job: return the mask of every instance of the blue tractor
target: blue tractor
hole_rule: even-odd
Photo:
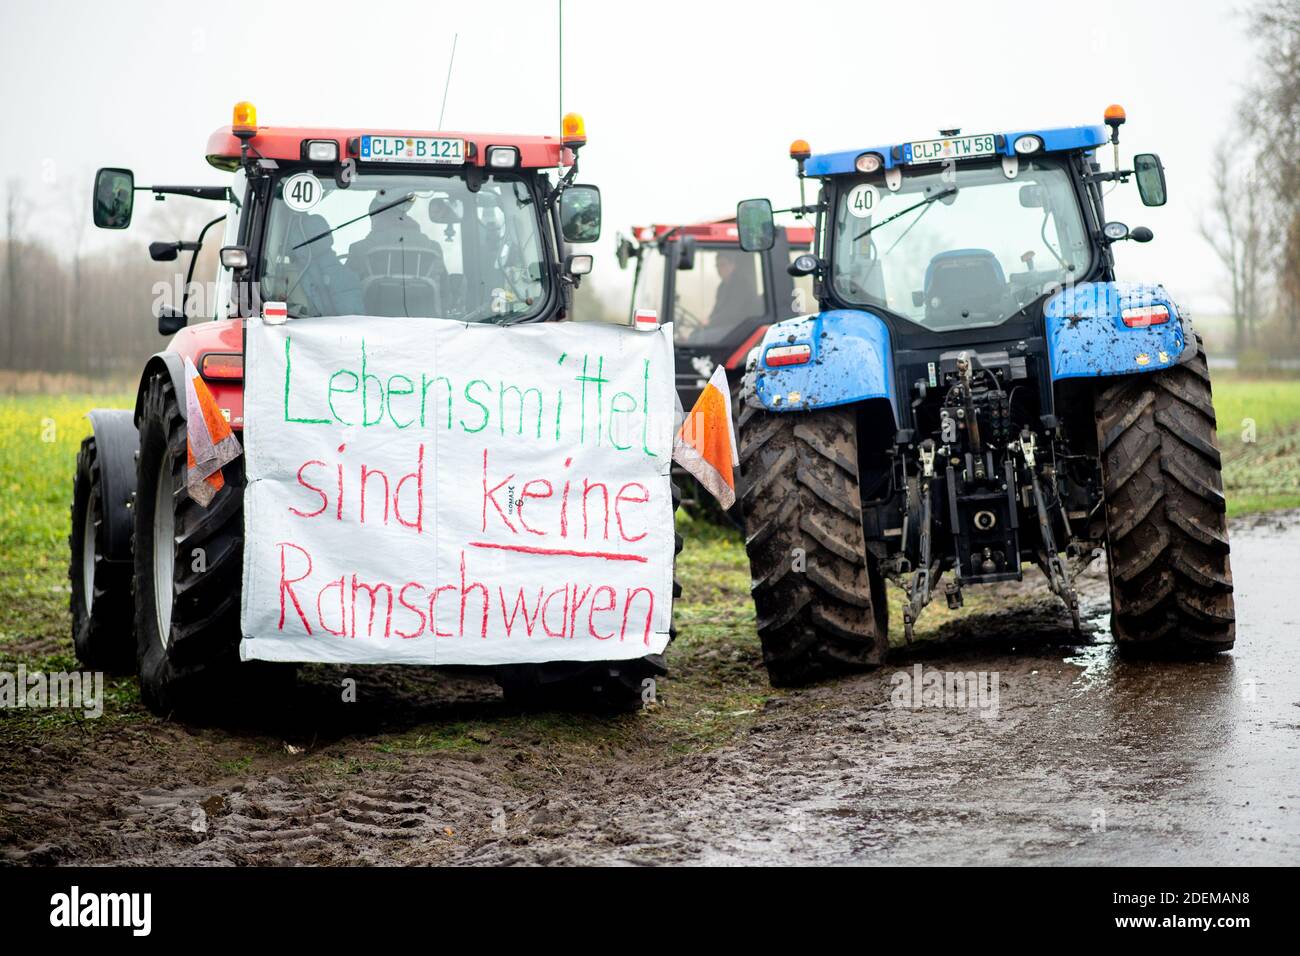
[[[1205,353],[1188,317],[1160,285],[1116,281],[1112,249],[1120,241],[1149,242],[1151,230],[1105,219],[1102,191],[1133,179],[1148,207],[1166,203],[1165,173],[1157,155],[1138,154],[1131,169],[1119,168],[1120,107],[1111,106],[1102,125],[969,135],[946,129],[935,139],[814,155],[802,140],[790,147],[799,167],[801,205],[788,212],[816,218],[816,244],[790,266],[793,275],[812,275],[820,312],[774,324],[748,358],[739,431],[744,516],[760,637],[772,683],[785,686],[880,663],[888,645],[887,579],[903,587],[905,638],[942,582],[949,607],[960,607],[966,586],[1021,579],[1024,563],[1038,564],[1080,628],[1076,575],[1104,550],[1109,568],[1112,636],[1121,649],[1158,657],[1207,655],[1233,647],[1235,623],[1220,457]],[[771,203],[760,198],[738,204],[741,247],[764,251],[775,236]],[[1114,143],[1115,167],[1103,172],[1097,152]],[[815,202],[803,192],[809,178],[820,184]]]

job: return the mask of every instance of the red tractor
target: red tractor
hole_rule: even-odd
[[[684,409],[691,409],[717,365],[725,365],[733,395],[738,393],[748,353],[757,345],[771,324],[808,313],[816,307],[811,280],[806,276],[793,277],[788,271],[795,257],[810,250],[814,231],[811,226],[777,227],[773,247],[762,252],[742,251],[734,218],[704,223],[633,227],[632,238],[619,237],[618,261],[622,269],[635,260],[631,310],[653,310],[663,321],[673,321],[677,392]],[[711,518],[718,518],[716,502],[679,468],[674,475],[684,491],[683,507]],[[726,514],[732,524],[742,523],[738,506]]]
[[[618,260],[622,269],[635,260],[631,309],[653,309],[662,320],[674,322],[677,387],[683,408],[691,408],[717,364],[726,365],[733,388],[738,386],[747,355],[772,323],[807,313],[816,303],[808,277],[793,278],[788,271],[794,257],[811,249],[812,226],[777,227],[774,247],[761,253],[741,251],[735,219],[693,224],[634,227],[631,239],[619,237]]]
[[[205,156],[229,181],[215,186],[137,186],[129,169],[101,169],[96,176],[92,218],[100,228],[127,228],[136,191],[209,200],[222,208],[193,242],[151,244],[150,255],[164,261],[190,252],[189,280],[209,231],[221,227],[219,265],[199,302],[188,290],[178,308],[158,308],[158,329],[171,341],[143,367],[134,410],[92,410],[93,433],[81,446],[74,487],[70,565],[72,630],[77,656],[89,667],[138,667],[143,700],[159,713],[202,710],[256,675],[283,674],[283,665],[239,664],[243,534],[243,459],[224,468],[225,487],[205,509],[185,492],[186,440],[185,359],[191,360],[242,441],[244,324],[268,302],[283,303],[289,317],[367,315],[447,318],[465,322],[544,322],[567,318],[580,277],[591,270],[592,256],[572,253],[568,243],[596,241],[600,228],[599,191],[574,182],[578,150],[586,141],[581,117],[568,114],[560,137],[258,126],[252,104],[240,103],[231,124],[211,134]],[[662,658],[653,655],[632,662],[556,663],[499,667],[496,675],[510,695],[618,708],[640,706],[644,679],[664,672]]]

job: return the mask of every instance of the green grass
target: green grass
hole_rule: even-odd
[[[1230,516],[1300,506],[1300,379],[1270,379],[1256,380],[1219,373],[1214,384],[1214,397],[1224,464],[1224,479]]]
[[[687,543],[677,566],[684,593],[674,612],[678,638],[671,651],[672,672],[658,705],[637,716],[613,720],[566,714],[514,715],[482,720],[428,723],[400,732],[375,737],[373,766],[423,752],[479,750],[490,741],[547,741],[567,754],[557,767],[581,753],[598,754],[651,743],[684,752],[714,746],[746,731],[772,698],[781,697],[763,679],[749,590],[749,569],[739,534],[683,516],[678,523]],[[131,395],[72,395],[0,397],[0,668],[75,669],[68,632],[67,538],[73,469],[80,441],[90,430],[84,413],[92,407],[130,407]],[[1252,380],[1219,373],[1214,384],[1230,514],[1300,507],[1300,380]],[[73,721],[100,734],[119,720],[147,720],[134,679],[118,677],[107,682],[106,719],[87,721],[75,714],[21,710],[0,714],[0,747],[35,743]],[[984,596],[971,593],[965,611],[951,612],[938,599],[921,621],[925,632],[978,607]],[[371,761],[311,762],[320,771],[344,776],[367,769]],[[239,757],[216,769],[235,776],[249,769],[252,758]],[[891,618],[898,631],[900,594],[891,587]]]
[[[7,645],[40,643],[40,638],[53,633],[67,633],[67,542],[73,473],[80,442],[91,430],[84,413],[95,407],[130,407],[132,395],[115,396],[43,395],[0,398],[0,659],[8,658]]]

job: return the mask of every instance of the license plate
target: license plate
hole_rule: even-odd
[[[465,145],[463,139],[424,137],[414,137],[362,135],[360,147],[360,159],[371,162],[380,162],[459,165],[465,163]]]
[[[910,144],[910,157],[907,162],[913,164],[982,157],[996,154],[995,134],[980,134],[982,135],[960,136],[935,140],[914,142]]]

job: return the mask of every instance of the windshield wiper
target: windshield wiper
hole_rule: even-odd
[[[371,217],[405,203],[411,202],[416,199],[416,194],[412,192],[390,203],[384,205],[374,210],[358,216],[337,225],[292,247],[293,251],[315,242],[332,234],[337,230],[366,218]]]
[[[956,194],[959,189],[955,186],[950,186],[900,211],[869,227],[861,233],[853,238],[854,242],[861,240],[875,230],[888,224],[918,209],[928,206],[934,202]]]

